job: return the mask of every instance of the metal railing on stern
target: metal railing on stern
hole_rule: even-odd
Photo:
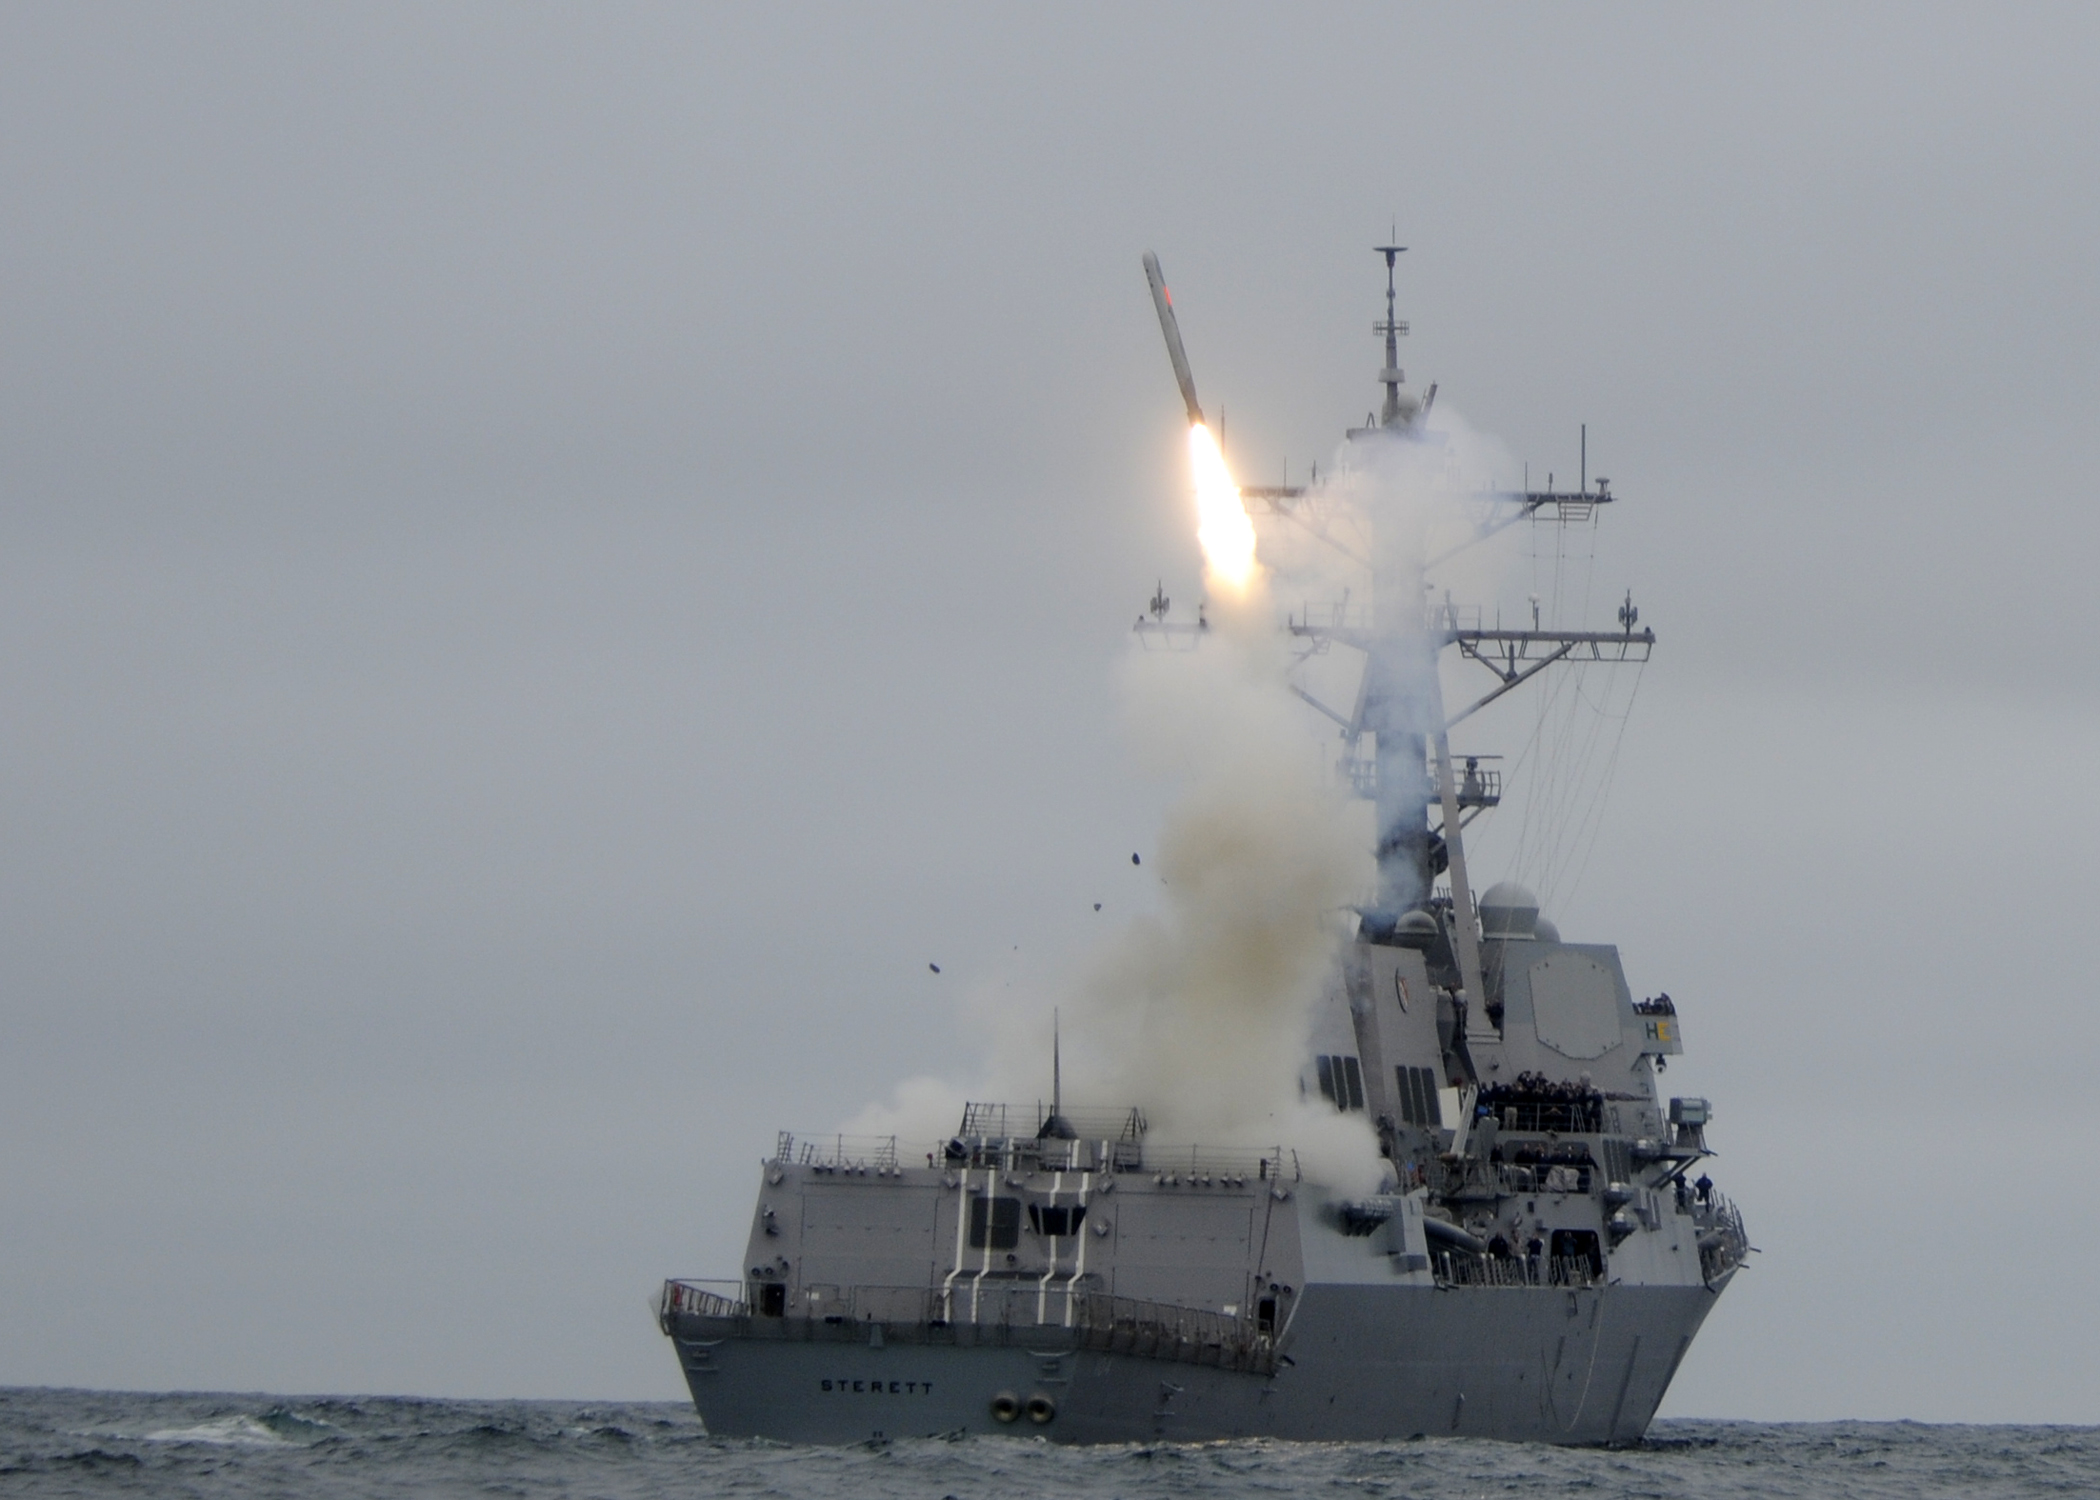
[[[665,1281],[658,1303],[658,1322],[668,1333],[670,1318],[681,1314],[723,1319],[740,1318],[748,1314],[748,1305],[738,1296],[727,1295],[708,1289],[711,1285],[741,1290],[740,1284],[732,1281],[703,1282],[684,1278]]]
[[[880,1176],[898,1175],[901,1169],[896,1136],[848,1135],[836,1133],[804,1139],[798,1143],[792,1132],[781,1131],[778,1136],[773,1160],[780,1163],[807,1166],[826,1172],[866,1175],[871,1171]]]
[[[1718,1191],[1709,1188],[1706,1198],[1695,1204],[1693,1211],[1703,1278],[1709,1285],[1744,1264],[1750,1247],[1740,1213],[1733,1203]]]

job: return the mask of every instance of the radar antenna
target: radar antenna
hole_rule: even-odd
[[[1404,371],[1399,367],[1397,339],[1409,333],[1409,325],[1396,317],[1395,269],[1398,255],[1405,252],[1406,246],[1390,244],[1373,248],[1384,256],[1388,273],[1386,318],[1374,326],[1374,332],[1383,334],[1385,358],[1378,380],[1385,386],[1385,398],[1380,414],[1380,426],[1390,428],[1410,425],[1417,412],[1403,407],[1400,391],[1405,381]]]

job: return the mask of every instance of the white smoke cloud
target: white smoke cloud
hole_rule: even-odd
[[[1142,1106],[1160,1138],[1225,1146],[1293,1146],[1321,1179],[1356,1192],[1375,1187],[1380,1168],[1374,1138],[1361,1118],[1340,1118],[1324,1100],[1307,1106],[1298,1087],[1315,1007],[1327,990],[1347,934],[1347,909],[1369,876],[1369,857],[1342,801],[1325,783],[1317,748],[1287,687],[1267,598],[1258,588],[1239,606],[1213,607],[1213,631],[1199,652],[1136,654],[1126,664],[1123,686],[1137,744],[1181,789],[1161,831],[1155,862],[1163,884],[1159,911],[1124,928],[1093,970],[1073,1006],[1076,1077]]]
[[[1383,1172],[1374,1136],[1361,1116],[1340,1116],[1324,1100],[1304,1101],[1299,1082],[1314,1013],[1332,979],[1348,930],[1348,908],[1370,879],[1370,860],[1360,829],[1326,779],[1320,745],[1285,682],[1285,657],[1266,590],[1257,584],[1240,601],[1216,600],[1201,650],[1130,653],[1119,680],[1133,741],[1146,766],[1178,787],[1150,865],[1161,881],[1159,909],[1124,926],[1061,1003],[1067,1099],[1144,1109],[1155,1141],[1226,1148],[1287,1147],[1322,1182],[1349,1193],[1375,1190]],[[1048,1040],[1046,1006],[1008,999],[991,1017],[986,1077],[974,1097],[1040,1098]],[[955,1129],[965,1092],[931,1078],[917,1077],[843,1127],[849,1132],[939,1139]]]
[[[1374,552],[1398,573],[1410,576],[1435,559],[1436,603],[1447,589],[1460,604],[1495,599],[1510,581],[1508,550],[1493,545],[1465,547],[1487,510],[1482,494],[1522,488],[1523,467],[1496,438],[1480,431],[1446,403],[1438,404],[1420,436],[1405,440],[1347,444],[1331,458],[1318,488],[1299,503],[1307,525],[1278,520],[1263,526],[1259,552],[1272,573],[1275,596],[1290,607],[1347,597],[1368,607],[1370,574],[1367,562]],[[1425,601],[1384,600],[1383,607],[1414,606]],[[1334,540],[1323,540],[1313,533],[1323,528]]]
[[[1310,1176],[1343,1192],[1375,1191],[1383,1171],[1374,1137],[1362,1115],[1339,1116],[1325,1099],[1303,1100],[1299,1082],[1313,1020],[1347,939],[1349,908],[1370,877],[1362,833],[1322,774],[1321,752],[1286,684],[1265,598],[1212,613],[1213,630],[1196,652],[1133,652],[1122,666],[1120,685],[1135,746],[1148,765],[1179,787],[1147,867],[1162,881],[1158,910],[1124,925],[1066,994],[969,1008],[991,1024],[984,1080],[970,1092],[924,1076],[909,1080],[843,1127],[848,1133],[893,1134],[924,1141],[953,1133],[965,1097],[1037,1100],[1044,1095],[1050,999],[1061,1007],[1067,1101],[1143,1109],[1155,1143],[1295,1150]]]
[[[1148,767],[1177,786],[1152,864],[1162,883],[1159,909],[1124,926],[1067,994],[967,1005],[988,1039],[984,1078],[968,1091],[932,1078],[914,1078],[856,1116],[844,1129],[930,1141],[954,1132],[965,1098],[1042,1098],[1052,1003],[1062,1006],[1066,1100],[1144,1109],[1154,1142],[1295,1150],[1311,1177],[1344,1194],[1376,1190],[1385,1171],[1368,1121],[1300,1091],[1315,1014],[1330,992],[1352,923],[1350,909],[1373,885],[1367,825],[1333,783],[1334,744],[1290,691],[1278,599],[1265,572],[1240,596],[1214,588],[1200,650],[1130,653],[1119,678],[1133,741]],[[1505,482],[1506,455],[1447,411],[1424,442],[1359,445],[1331,470],[1325,498],[1336,536],[1364,551],[1371,541],[1419,563],[1469,535],[1465,495]],[[1368,571],[1301,527],[1265,525],[1261,557],[1282,574],[1281,598],[1368,600]],[[1352,509],[1371,524],[1352,533],[1339,518]]]

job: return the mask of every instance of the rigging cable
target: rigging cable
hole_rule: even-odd
[[[1633,711],[1645,669],[1644,661],[1637,670],[1625,709],[1619,718],[1619,728],[1606,764],[1591,812],[1586,821],[1589,830],[1581,858],[1568,893],[1568,900],[1571,905],[1585,873],[1601,829],[1603,815],[1613,787],[1625,732]]]

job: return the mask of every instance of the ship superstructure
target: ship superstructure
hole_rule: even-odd
[[[1705,1176],[1707,1101],[1661,1096],[1656,1074],[1683,1045],[1672,1000],[1635,1000],[1613,945],[1564,942],[1525,888],[1505,881],[1473,895],[1462,830],[1502,796],[1498,771],[1450,751],[1451,727],[1561,663],[1645,661],[1655,642],[1627,597],[1614,632],[1492,628],[1431,598],[1432,557],[1358,524],[1373,600],[1369,615],[1297,613],[1287,627],[1308,653],[1340,648],[1363,657],[1354,707],[1345,713],[1300,692],[1341,729],[1340,775],[1375,808],[1377,884],[1313,1026],[1303,1088],[1375,1131],[1387,1172],[1383,1192],[1347,1198],[1312,1180],[1289,1148],[1239,1150],[1156,1143],[1141,1112],[972,1104],[947,1142],[913,1155],[893,1141],[781,1138],[762,1175],[742,1274],[725,1282],[667,1281],[658,1313],[710,1432],[825,1442],[952,1432],[1032,1432],[1071,1442],[1220,1438],[1373,1439],[1459,1434],[1566,1443],[1625,1442],[1643,1433],[1705,1316],[1749,1250],[1739,1214]],[[1394,246],[1388,244],[1382,407],[1348,438],[1343,460],[1378,461],[1383,445],[1421,443],[1436,387],[1417,398],[1399,366]],[[1588,519],[1615,497],[1585,471],[1578,487],[1472,495],[1472,541],[1526,518]],[[1330,484],[1243,488],[1246,503],[1325,535],[1346,493]],[[1149,253],[1144,264],[1190,422],[1203,420],[1164,276]],[[1446,650],[1485,667],[1496,680],[1476,702],[1447,713],[1437,662]],[[1172,622],[1163,589],[1139,632],[1197,643],[1206,625]]]

